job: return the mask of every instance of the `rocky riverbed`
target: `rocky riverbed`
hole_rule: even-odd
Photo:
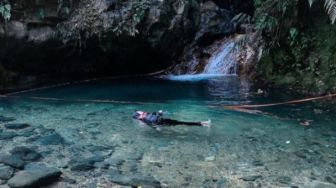
[[[139,186],[146,187],[317,187],[336,187],[336,136],[336,130],[332,123],[320,122],[315,122],[313,127],[305,128],[296,121],[290,120],[282,120],[269,116],[258,116],[242,114],[228,111],[210,109],[194,101],[172,100],[168,103],[132,105],[55,102],[40,102],[25,100],[7,100],[1,101],[0,132],[0,187],[62,187],[134,187]],[[176,113],[175,118],[183,118],[189,120],[198,120],[199,116],[212,118],[213,124],[211,128],[187,127],[176,127],[164,128],[159,132],[147,127],[142,126],[131,119],[130,113],[135,109],[155,109],[158,105],[163,108]]]

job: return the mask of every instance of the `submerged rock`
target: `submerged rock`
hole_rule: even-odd
[[[115,158],[110,158],[106,160],[106,161],[109,165],[117,168],[125,162],[125,160],[123,159],[118,159],[120,158],[114,159]]]
[[[70,160],[68,164],[71,168],[69,168],[73,171],[85,171],[93,169],[95,167],[95,163],[100,162],[101,162],[105,159],[101,156],[97,156],[99,155],[87,158],[75,158]]]
[[[276,180],[280,183],[288,185],[291,183],[292,179],[290,177],[286,176],[282,176],[280,177]]]
[[[7,165],[17,169],[23,169],[26,163],[18,156],[14,155],[15,156],[9,155],[3,155],[2,157],[1,155],[0,162],[1,162]]]
[[[38,142],[44,145],[61,145],[65,143],[64,138],[58,134],[57,133],[53,133],[53,134],[45,136],[43,136],[37,139],[37,143]]]
[[[310,183],[308,187],[309,188],[336,188],[336,185],[330,183],[318,181],[313,180],[315,181],[310,182]]]
[[[10,151],[10,154],[4,154],[0,156],[0,162],[17,169],[23,169],[27,162],[35,161],[41,158],[42,157],[41,154],[40,154],[32,149],[25,147],[16,147]]]
[[[307,153],[306,150],[299,150],[301,151],[296,151],[294,154],[298,157],[304,159],[308,158],[307,157]]]
[[[33,132],[36,130],[33,128],[26,128],[28,129],[23,129],[25,130],[20,131],[19,136],[25,137],[29,137],[34,135],[37,133]]]
[[[263,162],[259,160],[256,160],[252,162],[252,165],[255,166],[264,166],[264,163]]]
[[[23,129],[28,127],[31,125],[24,123],[14,123],[10,124],[6,124],[5,127],[8,129]]]
[[[136,187],[140,187],[138,186],[149,188],[158,188],[162,187],[160,182],[156,180],[155,179],[155,178],[151,176],[135,175],[131,176],[118,174],[113,174],[110,179],[113,182],[122,185]]]
[[[11,117],[7,117],[0,115],[0,122],[3,123],[10,122],[15,120],[15,118]]]
[[[111,165],[106,162],[96,162],[95,164],[94,162],[94,167],[97,168],[105,169],[109,169],[110,166]]]
[[[30,164],[25,170],[18,173],[12,178],[8,181],[8,185],[12,188],[33,188],[49,184],[55,181],[59,178],[62,173],[60,170],[52,167],[47,167],[43,165],[45,164]]]
[[[260,178],[262,178],[262,176],[260,175],[253,175],[249,176],[245,176],[241,178],[242,180],[247,181],[254,181]]]
[[[328,176],[324,178],[325,181],[331,183],[335,184],[336,186],[336,179],[335,181],[332,177]]]
[[[32,149],[26,147],[22,147],[23,146],[19,147],[15,147],[14,149],[12,149],[10,153],[13,155],[11,156],[16,156],[25,161],[35,161],[41,158],[42,157],[41,154]]]
[[[94,168],[94,162],[90,161],[80,161],[82,162],[77,162],[74,164],[69,164],[70,167],[71,165],[71,170],[74,171],[86,171],[90,170]]]
[[[6,140],[11,139],[19,135],[17,135],[17,134],[11,131],[7,131],[1,132],[0,130],[0,140]]]
[[[3,180],[7,180],[11,178],[14,172],[14,169],[8,166],[2,165],[0,165],[0,179]]]
[[[225,185],[228,181],[228,179],[224,177],[223,177],[216,182],[216,183],[218,186],[219,187],[224,187]]]

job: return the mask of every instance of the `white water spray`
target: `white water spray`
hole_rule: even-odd
[[[234,41],[229,41],[231,42],[226,42],[222,44],[218,51],[215,52],[210,58],[207,65],[206,65],[204,69],[203,74],[216,74],[231,75],[235,75],[237,72],[237,49],[236,45]]]

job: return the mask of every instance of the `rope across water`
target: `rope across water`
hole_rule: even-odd
[[[4,95],[0,95],[0,98],[22,98],[36,100],[54,101],[75,102],[103,103],[124,104],[159,104],[157,103],[149,102],[127,101],[122,101],[102,99],[72,99],[56,98],[50,97],[20,96],[16,95],[19,94],[35,91],[70,85],[89,82],[100,80],[114,79],[118,78],[141,77],[159,75],[166,70],[162,70],[153,73],[137,75],[129,76],[128,75],[124,76],[118,76],[98,78],[92,79],[73,82],[69,82],[42,87],[36,88],[15,92],[9,93]],[[311,101],[323,99],[328,98],[336,97],[336,93],[332,94],[321,96],[304,98],[302,99],[293,100],[282,102],[274,103],[260,104],[246,105],[242,105],[220,106],[226,109],[234,110],[239,111],[251,113],[254,113],[258,111],[252,110],[253,109],[264,107],[278,106],[280,105],[293,104]]]
[[[32,97],[26,96],[20,96],[4,95],[0,95],[0,98],[12,98],[25,99],[38,100],[47,101],[51,101],[70,102],[78,102],[78,103],[82,102],[93,103],[101,103],[120,104],[137,104],[141,105],[146,104],[157,104],[159,103],[149,102],[130,101],[106,100],[102,99],[66,99],[62,98],[44,97],[38,97],[30,96]]]
[[[20,96],[17,94],[21,94],[36,91],[60,87],[77,84],[86,83],[101,80],[115,79],[122,78],[133,78],[140,77],[155,76],[160,74],[164,72],[166,70],[161,70],[159,71],[147,74],[131,75],[115,76],[107,77],[103,77],[72,82],[68,82],[52,85],[35,88],[19,91],[0,95],[0,98],[18,98],[35,100],[52,101],[74,102],[81,102],[96,103],[100,103],[121,104],[141,104],[139,105],[148,104],[157,104],[159,103],[151,102],[127,101],[110,100],[106,99],[68,99],[60,98],[48,97],[26,96]]]
[[[325,95],[316,97],[311,97],[300,99],[287,101],[283,102],[273,103],[262,104],[248,105],[240,105],[226,106],[222,106],[226,109],[234,110],[244,112],[251,113],[255,113],[259,112],[251,109],[254,109],[262,107],[269,107],[282,105],[293,104],[301,103],[306,102],[318,100],[325,99],[329,98],[336,97],[336,94],[327,94],[329,95]]]

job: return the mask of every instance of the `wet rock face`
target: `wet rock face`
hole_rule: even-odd
[[[233,50],[223,59],[231,59],[236,62],[236,67],[232,68],[234,71],[215,72],[212,74],[227,74],[236,73],[248,78],[254,74],[255,70],[255,64],[258,60],[261,49],[260,37],[259,33],[255,33],[253,27],[250,23],[251,16],[246,11],[241,14],[239,7],[232,6],[236,3],[229,1],[224,1],[221,3],[218,1],[206,1],[201,4],[199,9],[200,17],[199,26],[192,43],[184,49],[183,55],[172,69],[168,71],[168,74],[191,74],[208,73],[206,66],[213,60],[224,58],[219,56],[224,55],[224,53],[220,53],[228,49],[224,45],[231,46],[234,42],[236,47],[232,48]],[[240,5],[249,7],[253,10],[253,2],[246,1]],[[218,53],[218,58],[213,56]],[[228,70],[224,66],[223,70]],[[225,5],[230,5],[231,2],[231,7]]]
[[[251,15],[254,13],[254,1],[252,0],[214,0],[214,1],[219,7],[224,8],[228,10],[232,10],[237,13],[242,12]]]
[[[196,34],[195,39],[198,44],[202,45],[206,45],[210,44],[215,40],[224,36],[227,35],[234,33],[236,30],[235,26],[231,21],[232,18],[234,14],[228,10],[224,9],[222,9],[215,4],[215,3],[211,1],[207,1],[201,6],[201,10],[200,29]]]
[[[48,40],[55,36],[55,32],[50,26],[47,26],[39,28],[29,30],[28,35],[28,41],[40,43]]]
[[[131,1],[90,0],[87,4],[82,4],[77,1],[63,1],[61,5],[54,1],[25,2],[21,1],[12,4],[14,10],[25,10],[26,14],[22,14],[18,11],[13,12],[11,21],[2,25],[6,38],[0,38],[1,50],[0,57],[3,61],[3,66],[13,71],[39,75],[44,74],[74,75],[82,73],[82,75],[109,75],[119,73],[138,73],[161,69],[170,65],[174,60],[179,59],[185,50],[186,46],[196,43],[202,46],[207,45],[224,36],[229,35],[237,31],[237,24],[231,21],[235,14],[251,7],[251,2],[221,1],[173,0],[161,1],[157,0]],[[58,57],[56,62],[54,57]]]
[[[234,37],[230,37],[222,39],[218,39],[209,45],[205,46],[198,44],[194,44],[190,46],[186,49],[184,57],[181,59],[179,64],[175,65],[172,69],[167,71],[167,74],[173,74],[177,75],[182,74],[199,74],[203,73],[208,74],[237,74],[243,77],[248,78],[252,78],[256,70],[256,64],[260,57],[261,47],[260,43],[253,41],[259,40],[260,35],[257,33],[248,33],[240,35],[235,35]],[[244,44],[240,44],[242,40],[245,40]]]
[[[26,24],[22,22],[16,21],[12,21],[8,23],[5,26],[6,33],[8,37],[12,37],[16,39],[22,39],[26,37],[28,33]]]

